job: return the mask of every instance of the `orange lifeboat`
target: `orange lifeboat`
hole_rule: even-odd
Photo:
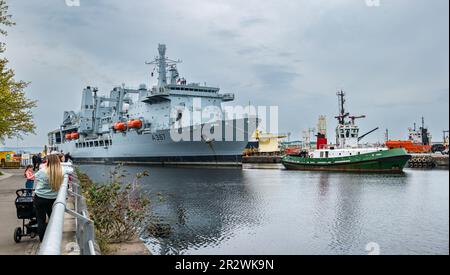
[[[127,128],[127,124],[123,122],[116,122],[113,127],[115,129],[113,130],[120,131],[126,131]]]
[[[71,134],[71,139],[75,140],[79,139],[79,133],[75,132]]]
[[[128,121],[128,128],[131,129],[138,129],[142,128],[142,121],[140,120],[132,120]]]
[[[71,133],[67,133],[65,136],[66,140],[71,140],[72,138],[72,137]]]

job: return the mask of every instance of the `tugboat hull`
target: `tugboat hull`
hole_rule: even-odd
[[[408,162],[411,158],[404,149],[393,149],[391,150],[381,151],[365,154],[335,158],[307,158],[296,156],[286,156],[281,160],[286,169],[291,170],[318,171],[352,172],[366,172],[401,173]]]

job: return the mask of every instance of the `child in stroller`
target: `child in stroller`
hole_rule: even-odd
[[[35,238],[37,235],[37,226],[36,213],[34,208],[32,192],[35,191],[32,189],[20,189],[16,191],[17,198],[16,196],[15,204],[17,212],[17,218],[22,220],[22,227],[17,227],[14,231],[14,242],[19,243],[24,236],[28,236],[31,238]]]

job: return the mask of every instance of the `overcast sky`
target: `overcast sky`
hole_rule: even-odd
[[[299,137],[301,129],[315,127],[319,114],[327,115],[330,132],[337,125],[333,117],[337,112],[336,89],[344,89],[348,96],[348,108],[351,113],[368,115],[366,119],[359,122],[363,132],[379,126],[382,130],[372,135],[368,141],[384,140],[384,129],[389,128],[392,138],[406,138],[407,129],[423,115],[436,140],[442,139],[442,130],[449,128],[449,0],[380,0],[379,7],[369,7],[365,0],[248,0],[174,0],[170,1],[114,0],[80,0],[80,7],[68,7],[63,0],[47,0],[39,1],[9,0],[10,12],[18,25],[9,29],[6,54],[19,79],[32,82],[26,91],[29,97],[40,101],[34,111],[38,135],[25,137],[23,141],[6,141],[9,146],[41,146],[47,142],[47,132],[58,127],[62,121],[63,110],[79,110],[82,89],[89,85],[98,87],[105,94],[118,85],[137,86],[141,83],[153,84],[157,79],[150,80],[151,68],[143,63],[157,56],[157,43],[166,43],[168,58],[184,60],[179,67],[180,74],[190,81],[217,85],[222,91],[235,93],[235,104],[279,105],[280,132],[291,132],[294,137]]]

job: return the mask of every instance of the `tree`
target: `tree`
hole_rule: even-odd
[[[33,121],[32,108],[36,107],[36,101],[29,100],[26,96],[24,90],[28,85],[27,82],[14,80],[15,72],[7,67],[8,61],[5,57],[0,57],[0,142],[4,142],[5,138],[22,138],[23,134],[35,133],[35,125]],[[14,21],[12,21],[12,17],[8,13],[8,7],[5,0],[0,0],[0,36],[2,38],[7,35],[7,31],[1,28],[3,26],[9,27],[15,25]],[[0,55],[5,51],[5,43],[0,41]]]

